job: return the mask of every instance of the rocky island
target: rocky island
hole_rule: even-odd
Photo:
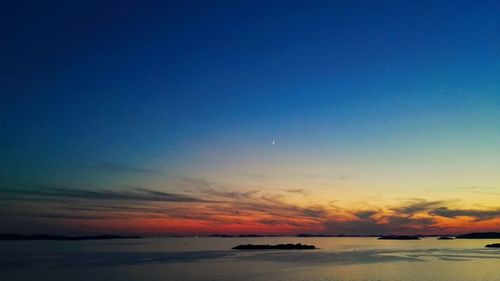
[[[456,239],[500,239],[500,232],[482,232],[478,233],[470,233],[456,236]]]
[[[382,236],[377,239],[381,240],[419,240],[421,239],[417,236],[403,235],[385,235],[387,236]]]
[[[315,249],[317,248],[313,245],[304,245],[300,243],[296,244],[290,244],[265,245],[256,245],[252,244],[240,245],[234,247],[231,249],[240,250],[302,250],[311,249]]]
[[[304,233],[302,234],[297,234],[296,237],[308,238],[311,237],[334,237],[333,235],[319,234],[312,234]]]
[[[500,248],[500,243],[496,243],[492,244],[488,244],[484,247],[491,248]]]

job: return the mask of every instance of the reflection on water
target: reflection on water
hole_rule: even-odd
[[[0,257],[0,280],[104,280],[108,281],[121,280],[259,280],[349,280],[356,281],[381,280],[394,281],[398,280],[421,281],[500,280],[500,250],[483,248],[489,240],[459,240],[445,241],[429,238],[418,241],[384,241],[373,238],[318,238],[273,237],[269,238],[165,238],[133,240],[91,241],[4,241],[0,242],[3,253]],[[313,244],[321,249],[306,251],[241,251],[229,250],[235,245],[247,243],[260,244],[288,243],[298,243]]]

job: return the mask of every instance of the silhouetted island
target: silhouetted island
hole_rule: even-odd
[[[470,233],[456,236],[456,239],[500,239],[500,233],[498,232],[482,232],[480,233]]]
[[[45,240],[66,241],[70,241],[93,240],[97,240],[120,239],[132,239],[143,238],[138,236],[129,236],[107,235],[85,236],[75,236],[73,237],[57,235],[38,234],[32,235],[10,234],[0,234],[0,240],[20,241],[37,240]]]
[[[299,243],[297,244],[288,244],[266,245],[256,245],[252,244],[240,245],[234,247],[231,249],[242,250],[272,250],[276,249],[281,250],[300,250],[311,249],[315,249],[317,248],[313,245],[304,245]]]
[[[219,234],[215,233],[217,234],[212,234],[207,237],[217,237],[224,238],[241,237],[249,238],[256,237],[270,237],[273,235],[267,235],[249,234],[243,234],[235,235],[223,234]]]
[[[500,243],[496,243],[492,244],[488,244],[484,247],[491,248],[500,248]]]
[[[455,238],[446,236],[442,236],[437,239],[439,240],[455,240],[453,239]]]
[[[333,235],[321,234],[310,234],[304,233],[306,234],[297,234],[296,237],[334,237]]]
[[[217,234],[212,234],[207,237],[217,237],[224,238],[235,237],[234,235],[220,234],[219,234],[215,233]]]
[[[325,237],[327,238],[332,237],[376,237],[379,235],[365,235],[347,234],[315,234],[304,233],[295,235],[297,237],[306,237],[304,238],[313,237],[311,238],[320,237],[318,238]]]
[[[382,236],[377,239],[381,240],[419,240],[421,239],[417,236],[401,235],[389,235],[385,236]]]

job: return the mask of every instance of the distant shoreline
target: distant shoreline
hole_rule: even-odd
[[[405,235],[347,235],[341,234],[337,235],[321,234],[307,234],[285,235],[281,235],[239,234],[235,235],[231,234],[191,235],[151,236],[140,236],[105,235],[72,236],[40,234],[27,235],[19,234],[4,234],[0,233],[0,241],[32,241],[36,240],[59,241],[73,241],[96,240],[127,239],[152,238],[267,238],[289,237],[304,238],[378,238],[382,240],[418,240],[418,238],[449,237],[451,241],[453,236],[457,239],[500,239],[500,232],[481,232],[477,233],[470,233],[459,235],[413,235],[409,236]],[[410,236],[413,239],[403,239]]]
[[[427,235],[423,234],[411,235],[364,235],[348,234],[350,235],[340,234],[337,235],[333,234],[300,234],[280,235],[272,234],[268,235],[264,234],[219,234],[217,233],[209,235],[186,235],[164,236],[167,237],[175,237],[179,238],[188,237],[221,238],[248,238],[271,237],[286,237],[309,238],[378,238],[382,238],[382,240],[390,238],[398,238],[395,240],[417,240],[417,238],[439,238],[446,237],[451,238],[455,237],[458,239],[495,239],[500,238],[500,232],[475,232],[473,233],[468,233],[459,235],[457,234],[437,234]],[[410,239],[403,239],[405,238],[412,238]]]
[[[0,234],[0,241],[73,241],[96,240],[100,240],[123,239],[138,239],[144,237],[136,236],[131,236],[109,235],[105,235],[83,236],[68,236],[56,235],[38,234],[32,235],[10,234]]]

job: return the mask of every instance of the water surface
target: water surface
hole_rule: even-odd
[[[486,244],[496,242],[488,239],[472,240],[437,240],[433,238],[411,241],[379,240],[375,238],[308,238],[286,237],[264,237],[262,238],[159,238],[81,241],[0,241],[2,252],[0,259],[0,280],[49,280],[56,281],[60,280],[151,281],[167,280],[190,281],[218,280],[225,281],[253,280],[284,281],[346,280],[353,281],[477,281],[500,281],[500,250],[483,248]],[[237,251],[230,248],[236,245],[249,243],[260,244],[295,243],[312,244],[320,248],[315,250]]]

